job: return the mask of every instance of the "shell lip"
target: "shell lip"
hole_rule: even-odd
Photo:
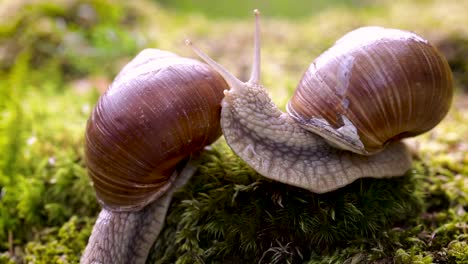
[[[373,151],[369,151],[361,140],[356,127],[345,115],[342,115],[343,125],[338,128],[333,127],[325,118],[315,117],[305,118],[295,111],[290,101],[287,105],[287,111],[292,118],[303,128],[320,136],[325,139],[327,143],[334,147],[367,156],[372,155],[380,151],[381,150]]]
[[[167,182],[160,188],[148,194],[148,196],[137,203],[129,205],[110,204],[103,200],[96,191],[96,196],[99,203],[102,207],[110,211],[117,212],[129,212],[142,210],[146,206],[151,203],[155,201],[166,194],[173,187],[174,183],[179,175],[188,163],[190,159],[190,156],[177,164],[176,168],[169,178]],[[127,197],[127,199],[131,199],[131,197]]]

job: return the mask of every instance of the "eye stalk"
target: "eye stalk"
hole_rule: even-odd
[[[255,18],[255,24],[254,45],[254,51],[252,69],[250,78],[248,82],[250,83],[259,85],[260,83],[261,67],[261,49],[260,28],[260,13],[258,9],[254,9],[253,14],[254,12]]]

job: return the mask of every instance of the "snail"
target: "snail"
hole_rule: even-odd
[[[101,96],[88,121],[86,131],[85,157],[89,175],[93,181],[97,199],[103,208],[99,215],[80,263],[144,263],[151,247],[161,229],[173,192],[187,181],[196,170],[196,161],[189,157],[213,142],[221,135],[220,120],[220,103],[227,85],[221,76],[204,63],[192,59],[180,57],[170,52],[153,49],[145,49],[122,69],[105,93]]]
[[[448,112],[453,97],[452,74],[446,59],[426,39],[407,31],[377,27],[363,27],[350,32],[341,38],[329,49],[312,62],[300,81],[292,98],[287,106],[287,113],[282,112],[271,100],[266,89],[260,83],[260,45],[259,12],[254,10],[256,21],[254,43],[254,58],[250,80],[242,82],[200,50],[189,40],[185,41],[198,56],[223,76],[230,88],[224,92],[225,96],[222,102],[221,125],[225,140],[235,153],[256,171],[267,178],[320,193],[332,191],[363,177],[383,178],[403,175],[411,167],[411,157],[407,148],[400,139],[424,133],[438,124]]]
[[[447,113],[452,99],[452,79],[450,69],[444,57],[425,40],[416,34],[401,30],[376,27],[360,28],[347,34],[313,62],[305,73],[287,107],[288,113],[281,112],[271,100],[266,89],[260,83],[260,45],[259,12],[255,11],[256,18],[254,56],[251,77],[247,82],[240,81],[190,42],[185,42],[210,66],[166,52],[144,51],[126,66],[97,104],[88,123],[86,138],[86,159],[99,201],[104,208],[100,214],[82,259],[82,263],[143,263],[161,228],[173,191],[183,185],[196,169],[194,162],[188,159],[193,150],[175,148],[176,143],[186,143],[196,151],[211,143],[219,136],[220,127],[229,146],[251,167],[265,177],[320,193],[332,191],[363,177],[389,177],[402,175],[411,167],[411,157],[407,148],[400,139],[425,132],[439,123]],[[202,139],[186,138],[169,139],[172,133],[165,134],[167,129],[187,133],[192,126],[202,130]],[[148,119],[156,108],[164,112],[158,118],[174,118],[166,124]],[[173,87],[169,89],[161,88],[161,93],[170,93],[170,97],[151,96],[154,87]],[[133,178],[141,172],[148,172],[150,176],[158,176],[156,182],[148,182],[151,177]],[[195,100],[208,101],[209,109],[196,105]],[[194,94],[201,90],[198,83],[203,83],[206,98]],[[180,100],[191,104],[165,105]],[[156,159],[160,154],[167,154],[168,160]],[[200,118],[192,118],[195,113],[201,114]],[[164,152],[165,147],[175,152]],[[193,103],[196,111],[189,110]],[[193,140],[201,144],[192,145]]]

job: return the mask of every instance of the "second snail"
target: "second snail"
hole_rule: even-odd
[[[200,87],[190,87],[191,83],[214,80],[209,86],[216,92],[212,98],[219,98],[219,102],[211,105],[214,114],[221,105],[220,121],[223,134],[229,146],[247,164],[264,177],[316,193],[325,193],[345,186],[360,178],[369,177],[379,178],[401,176],[411,167],[411,158],[408,149],[400,139],[426,132],[441,121],[449,109],[453,94],[451,73],[445,58],[426,40],[411,32],[377,27],[367,27],[354,30],[338,40],[336,44],[312,62],[300,81],[293,97],[288,105],[288,113],[283,113],[272,103],[267,90],[260,84],[260,43],[259,12],[255,10],[256,20],[254,57],[251,76],[247,82],[242,82],[188,41],[188,45],[211,67],[211,71],[191,60],[189,69],[198,69],[204,73],[191,75],[193,81],[182,80],[177,86],[189,85],[180,92],[192,92]],[[164,218],[173,190],[172,183],[178,174],[184,174],[184,182],[193,175],[195,169],[183,169],[191,152],[177,160],[168,158],[170,165],[164,165],[165,160],[158,160],[158,164],[149,164],[135,159],[147,148],[153,153],[167,153],[164,149],[153,150],[153,146],[131,142],[124,134],[127,122],[132,122],[133,139],[143,140],[138,135],[150,134],[148,127],[158,130],[169,127],[150,119],[139,122],[138,116],[144,107],[121,105],[115,105],[116,101],[109,101],[110,96],[122,95],[146,99],[164,91],[172,91],[170,85],[174,80],[157,78],[161,71],[153,71],[144,64],[161,62],[164,72],[180,71],[183,76],[187,71],[162,59],[145,59],[142,54],[116,78],[110,91],[101,97],[100,102],[111,102],[116,109],[129,109],[136,117],[127,121],[122,118],[126,111],[118,111],[117,116],[102,116],[104,104],[99,103],[88,123],[86,152],[88,164],[103,210],[99,217],[82,261],[86,263],[96,261],[118,263],[136,259],[143,263],[149,250],[164,222]],[[147,182],[150,177],[143,177],[144,183],[156,188],[146,197],[136,192],[138,204],[132,205],[130,198],[119,202],[120,197],[131,197],[133,184],[125,186],[126,182],[135,182],[138,187],[142,186],[134,172],[147,167],[151,168],[159,166],[172,169],[162,178],[157,178],[155,183]],[[117,156],[103,152],[107,143],[106,134],[115,133],[119,141]],[[120,173],[112,173],[108,162],[118,161],[126,151],[126,144],[138,151],[119,163]],[[164,138],[147,139],[178,153],[192,138],[182,140],[182,146],[167,144]],[[187,113],[197,113],[204,108],[188,109],[189,105],[177,104],[175,120],[182,120]],[[219,128],[215,123],[212,137],[196,147],[198,151],[217,137]],[[138,240],[130,243],[131,249],[121,249],[122,239],[127,237]],[[130,93],[135,85],[143,85],[142,93]],[[177,130],[187,133],[198,124],[193,124]],[[140,241],[137,236],[123,233],[127,231],[145,235]],[[115,118],[110,124],[96,122],[106,118]],[[121,215],[125,215],[126,227],[120,226]],[[189,100],[197,98],[180,94],[180,98]],[[158,226],[134,223],[152,223],[153,219],[158,222]],[[227,87],[223,97],[218,95],[219,90]],[[203,129],[210,129],[210,124],[204,124]],[[161,104],[162,109],[173,109]],[[151,113],[151,105],[145,105]],[[119,236],[107,233],[115,231]],[[130,77],[136,80],[123,81]],[[126,228],[132,220],[131,228]]]

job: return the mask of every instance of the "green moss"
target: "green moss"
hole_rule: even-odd
[[[468,217],[463,208],[464,204],[457,204],[457,200],[449,196],[450,189],[443,191],[439,188],[434,188],[433,177],[441,176],[440,166],[429,167],[422,159],[414,163],[413,170],[404,177],[381,180],[371,179],[362,179],[346,187],[327,194],[317,195],[301,189],[269,181],[252,171],[229,150],[224,141],[220,141],[209,151],[203,154],[200,170],[190,183],[175,196],[164,231],[154,246],[150,263],[223,263],[227,261],[247,263],[298,263],[306,261],[310,263],[327,263],[360,262],[369,263],[393,260],[397,263],[426,263],[450,261],[456,257],[463,259],[463,244],[458,244],[460,239],[465,236]],[[432,175],[434,168],[438,173]]]
[[[61,228],[51,228],[45,229],[40,233],[40,237],[37,241],[28,243],[26,247],[26,252],[24,260],[29,263],[45,264],[52,263],[78,263],[81,250],[85,247],[94,223],[94,219],[86,218],[79,218],[73,215]]]
[[[447,252],[449,259],[455,262],[460,264],[464,264],[468,263],[468,243],[465,241],[455,241],[451,243],[450,243],[448,248],[448,252]]]
[[[41,230],[56,226],[60,226],[76,213],[82,216],[94,216],[99,209],[82,160],[82,131],[89,113],[89,105],[96,100],[96,93],[77,96],[77,92],[71,89],[57,94],[59,84],[45,81],[39,87],[36,81],[27,77],[38,72],[29,65],[31,56],[27,51],[19,56],[18,61],[8,74],[5,82],[0,83],[1,118],[0,123],[0,146],[1,152],[8,155],[0,155],[0,251],[13,251],[17,245],[22,245],[36,237]],[[47,90],[46,85],[54,86]]]
[[[395,257],[396,263],[407,264],[429,264],[433,263],[433,258],[429,255],[424,256],[424,255],[420,253],[415,253],[420,250],[416,249],[413,249],[413,248],[406,251],[402,249],[397,249]]]
[[[467,96],[458,88],[465,86],[467,25],[466,7],[456,0],[440,1],[389,1],[354,10],[331,7],[315,15],[296,20],[272,19],[266,11],[262,20],[263,50],[262,79],[277,104],[284,107],[303,71],[312,60],[345,32],[362,25],[379,25],[404,28],[422,33],[445,52],[454,68],[458,92],[449,116],[430,133],[408,141],[416,154],[412,169],[405,177],[382,180],[364,179],[329,194],[315,195],[304,190],[269,181],[256,174],[237,158],[221,141],[202,156],[203,163],[197,175],[185,189],[177,194],[168,216],[167,224],[152,253],[153,263],[225,263],[229,262],[314,263],[467,263],[468,157],[467,141],[468,125]],[[74,263],[78,261],[99,208],[83,162],[83,134],[86,121],[98,96],[95,88],[104,87],[120,68],[142,48],[153,47],[167,49],[185,56],[194,56],[182,43],[186,37],[191,37],[218,60],[241,78],[245,77],[251,58],[251,50],[252,20],[230,21],[166,10],[146,1],[68,0],[47,1],[5,1],[0,4],[0,153],[0,253],[0,263],[26,262],[39,263]]]
[[[205,262],[222,262],[225,258],[233,259],[238,258],[247,263],[273,263],[296,262],[309,259],[312,255],[327,255],[339,248],[360,244],[362,249],[370,249],[371,245],[378,241],[384,243],[381,254],[396,247],[392,242],[386,243],[385,231],[409,221],[420,212],[422,207],[421,178],[415,170],[402,178],[381,180],[369,179],[359,180],[348,186],[334,192],[318,195],[305,190],[266,180],[252,171],[229,150],[224,143],[220,143],[214,149],[203,156],[204,161],[199,172],[185,189],[177,194],[167,220],[167,225],[155,248],[156,263],[176,262],[189,263],[198,260]]]

